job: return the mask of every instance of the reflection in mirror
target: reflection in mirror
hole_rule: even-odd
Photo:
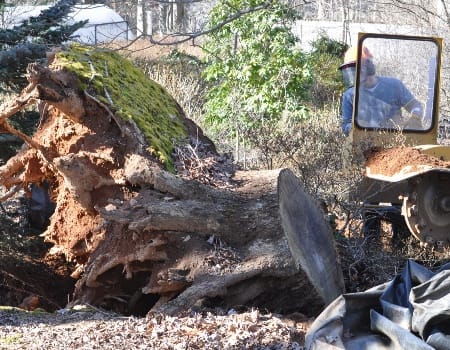
[[[436,58],[438,54],[438,47],[434,42],[425,40],[421,41],[395,38],[366,37],[363,41],[358,59],[359,71],[357,87],[355,120],[357,125],[364,128],[408,130],[423,131],[431,128],[436,70]]]

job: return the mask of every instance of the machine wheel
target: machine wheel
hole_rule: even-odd
[[[450,244],[450,173],[435,171],[411,179],[409,183],[409,194],[403,198],[402,214],[405,218],[408,227],[412,234],[424,244],[441,246]]]

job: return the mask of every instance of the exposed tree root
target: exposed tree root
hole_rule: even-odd
[[[80,92],[74,77],[62,70],[53,70],[34,64],[29,67],[29,85],[15,101],[1,107],[1,122],[6,130],[23,139],[28,145],[0,169],[0,184],[7,187],[50,181],[56,208],[44,237],[55,246],[52,250],[61,252],[78,265],[71,276],[78,278],[73,301],[113,307],[127,313],[138,307],[174,314],[187,309],[202,301],[213,298],[230,307],[242,304],[263,306],[280,311],[319,312],[325,298],[316,291],[303,271],[292,257],[281,223],[278,184],[280,171],[254,172],[238,172],[234,178],[235,186],[221,189],[180,177],[167,171],[146,150],[142,135],[134,123],[118,119],[111,109],[86,92]],[[36,99],[49,106],[41,126],[32,138],[13,129],[7,122],[8,117]],[[199,131],[187,118],[185,122],[193,140],[198,137]],[[211,142],[210,154],[216,154]],[[151,296],[149,305],[142,304]],[[313,213],[321,218],[320,210]]]

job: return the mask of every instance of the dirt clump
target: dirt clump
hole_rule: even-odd
[[[421,152],[420,148],[406,147],[393,147],[395,148],[381,149],[373,149],[366,154],[367,161],[366,162],[366,167],[370,168],[371,173],[391,176],[402,171],[406,166],[411,171],[415,171],[425,167],[431,167],[450,168],[450,162],[442,160],[429,154]]]

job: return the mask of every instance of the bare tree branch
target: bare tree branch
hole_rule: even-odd
[[[148,38],[150,44],[154,45],[163,46],[167,46],[178,45],[186,42],[195,40],[197,38],[214,32],[237,19],[246,15],[252,13],[270,8],[273,2],[270,0],[260,5],[249,8],[239,10],[238,8],[235,13],[230,14],[227,18],[217,25],[208,29],[194,32],[183,32],[185,33],[177,32],[168,34],[159,39],[155,39],[154,35],[141,35],[137,36],[134,40],[129,41],[126,45],[121,45],[119,49],[123,50],[129,48],[137,41],[144,38]],[[140,49],[145,50],[148,46]]]

